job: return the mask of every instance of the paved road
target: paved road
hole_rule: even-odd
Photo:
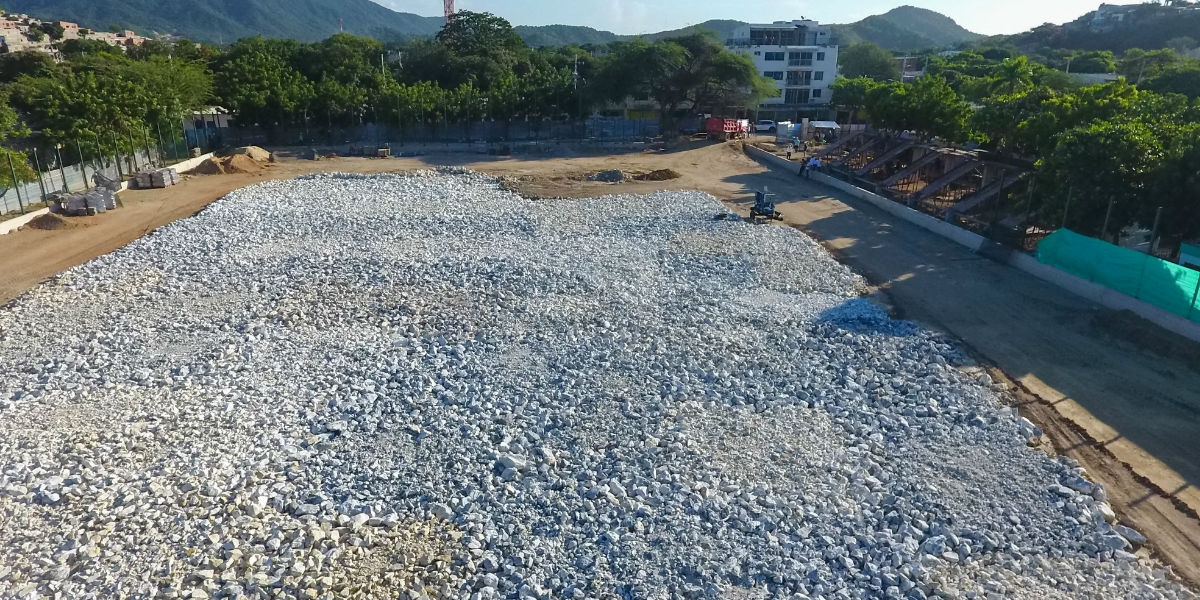
[[[1117,328],[1128,319],[1026,274],[987,259],[913,225],[900,221],[864,202],[840,196],[832,190],[777,172],[731,178],[751,189],[766,183],[779,195],[784,219],[822,240],[847,263],[887,292],[903,317],[947,332],[962,340],[1016,379],[1035,388],[1049,385],[1177,472],[1193,488],[1200,484],[1200,366],[1152,351],[1149,346],[1162,346],[1162,338],[1136,342],[1125,339],[1127,331]],[[1194,358],[1196,347],[1171,339]]]

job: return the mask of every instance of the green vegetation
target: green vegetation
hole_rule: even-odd
[[[442,25],[443,19],[394,12],[368,0],[308,0],[301,2],[286,0],[258,0],[242,2],[219,2],[208,0],[12,0],[5,3],[8,10],[48,20],[65,19],[102,30],[115,22],[117,31],[128,28],[145,35],[156,33],[171,34],[211,43],[230,43],[240,38],[258,35],[307,41],[317,41],[339,32],[339,18],[346,31],[387,41],[403,40],[415,36],[432,36]]]
[[[881,129],[910,130],[919,136],[955,142],[977,142],[997,156],[1027,160],[1034,165],[1034,186],[1037,191],[1026,210],[1044,223],[1058,225],[1066,218],[1068,226],[1083,233],[1099,235],[1112,204],[1109,232],[1132,223],[1152,224],[1158,207],[1164,209],[1159,232],[1179,239],[1200,236],[1200,84],[1200,62],[1183,58],[1171,51],[1130,51],[1119,61],[1108,52],[1093,53],[1090,58],[1110,61],[1127,73],[1138,72],[1145,80],[1141,87],[1125,81],[1079,88],[1065,74],[1023,57],[992,49],[957,54],[951,58],[930,57],[929,74],[913,83],[881,82],[868,77],[842,78],[834,83],[835,103]]]
[[[838,62],[840,75],[850,79],[865,77],[879,81],[900,80],[901,72],[899,63],[892,53],[877,45],[867,42],[861,42],[840,49]]]

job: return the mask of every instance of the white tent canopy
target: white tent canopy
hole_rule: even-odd
[[[818,129],[840,129],[840,126],[836,122],[830,121],[813,121],[809,123],[810,127]]]

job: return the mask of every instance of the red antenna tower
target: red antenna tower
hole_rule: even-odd
[[[449,23],[453,19],[455,12],[455,0],[445,0],[444,2],[445,16],[446,22]]]

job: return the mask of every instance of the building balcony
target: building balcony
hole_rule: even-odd
[[[768,48],[785,48],[806,49],[835,48],[839,46],[838,39],[832,39],[819,44],[765,44],[757,43],[745,38],[725,39],[725,46],[728,48],[753,48],[757,47]]]

